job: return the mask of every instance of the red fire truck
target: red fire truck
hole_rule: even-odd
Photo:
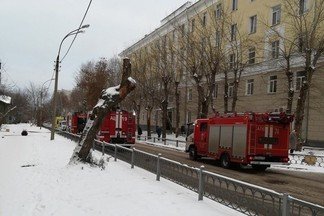
[[[67,130],[75,134],[82,133],[83,130],[85,126],[87,119],[87,114],[83,112],[75,112],[73,113],[69,113],[67,116]]]
[[[118,110],[118,109],[115,111],[109,112],[105,118],[100,128],[100,130],[97,136],[97,139],[107,142],[116,143],[134,144],[135,142],[135,133],[136,131],[135,116],[131,113],[124,110]]]
[[[235,114],[219,115],[205,119],[196,119],[194,126],[194,131],[192,140],[187,143],[186,150],[189,153],[189,157],[194,160],[200,157],[210,157],[220,161],[222,167],[227,168],[232,164],[252,165],[254,169],[264,170],[272,164],[288,164],[289,158],[288,158],[290,126],[294,116],[283,113],[245,113],[243,114]]]

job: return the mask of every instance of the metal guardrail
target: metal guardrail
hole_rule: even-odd
[[[324,156],[315,155],[305,154],[298,154],[294,153],[296,154],[291,154],[289,155],[290,163],[293,164],[297,164],[313,166],[322,167],[324,168]]]
[[[204,170],[203,166],[199,168],[190,167],[175,161],[170,160],[161,156],[161,154],[157,155],[150,154],[133,148],[128,148],[120,145],[107,143],[98,141],[94,141],[94,149],[113,156],[115,161],[120,160],[124,161],[130,164],[132,169],[135,166],[142,168],[152,173],[156,174],[156,180],[160,181],[160,176],[170,180],[198,193],[198,200],[203,200],[204,196],[234,209],[248,215],[259,215],[306,216],[310,215],[315,216],[324,216],[324,207],[297,199],[289,195],[276,192],[271,190],[213,173]],[[60,131],[59,134],[65,137],[75,141],[80,138],[80,136]]]
[[[158,143],[162,144],[166,146],[183,147],[185,147],[186,143],[186,141],[179,140],[175,139],[171,139],[161,138],[155,136],[151,136],[151,137],[140,135],[142,136],[137,136],[137,140],[140,141],[145,141],[149,142]]]

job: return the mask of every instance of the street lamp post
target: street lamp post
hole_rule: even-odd
[[[90,26],[88,25],[83,25],[83,26],[68,33],[62,40],[59,47],[58,54],[56,59],[55,70],[55,81],[53,97],[53,112],[52,121],[51,136],[50,140],[54,140],[55,129],[56,119],[56,102],[58,83],[58,75],[60,60],[60,55],[61,47],[65,39],[70,36],[80,33],[81,33],[85,32],[80,29],[88,28]]]

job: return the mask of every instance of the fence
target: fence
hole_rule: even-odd
[[[297,164],[306,165],[322,167],[324,168],[324,156],[313,155],[305,154],[291,154],[289,155],[290,163],[293,164]]]
[[[141,135],[142,136],[137,136],[137,140],[141,141],[145,141],[150,142],[162,144],[166,146],[169,146],[185,148],[186,142],[187,141],[185,141],[174,139],[160,138],[153,136],[150,137]]]
[[[120,160],[124,161],[130,164],[133,169],[136,166],[156,174],[156,180],[160,181],[160,177],[170,180],[198,193],[198,200],[203,200],[203,197],[207,197],[241,212],[248,215],[276,215],[289,216],[287,215],[298,216],[310,215],[317,216],[324,216],[324,207],[300,200],[286,194],[279,193],[271,190],[233,179],[217,174],[205,171],[203,166],[199,168],[190,167],[163,157],[161,154],[157,155],[150,154],[133,148],[129,148],[119,145],[95,141],[93,147],[97,150],[113,156],[115,161]],[[63,132],[58,133],[72,140],[78,140],[79,136]]]

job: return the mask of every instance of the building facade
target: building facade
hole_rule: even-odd
[[[305,57],[303,48],[306,42],[307,32],[303,34],[303,26],[299,26],[298,21],[302,19],[307,20],[313,18],[315,8],[324,6],[316,0],[214,0],[201,0],[194,3],[187,2],[161,21],[161,26],[141,39],[120,53],[120,57],[129,57],[136,69],[135,78],[147,77],[144,83],[153,82],[152,73],[160,77],[167,77],[171,78],[167,100],[168,108],[169,129],[176,127],[177,112],[180,117],[180,128],[200,116],[201,112],[205,112],[202,104],[208,99],[208,116],[212,116],[216,112],[271,112],[286,111],[288,107],[288,93],[293,91],[292,104],[292,112],[295,111],[299,94],[308,77],[305,71]],[[324,76],[321,58],[313,76],[306,102],[303,126],[303,137],[310,143],[324,146],[324,108],[323,94],[324,90]],[[155,104],[155,110],[152,114],[153,125],[161,125],[161,109]],[[139,125],[146,125],[147,116],[144,110],[141,114]],[[179,93],[179,111],[177,111],[176,101],[177,93]],[[161,88],[162,84],[155,84],[156,88]],[[176,92],[174,83],[178,85]],[[287,72],[291,73],[289,80]],[[321,23],[317,28],[322,28]]]

